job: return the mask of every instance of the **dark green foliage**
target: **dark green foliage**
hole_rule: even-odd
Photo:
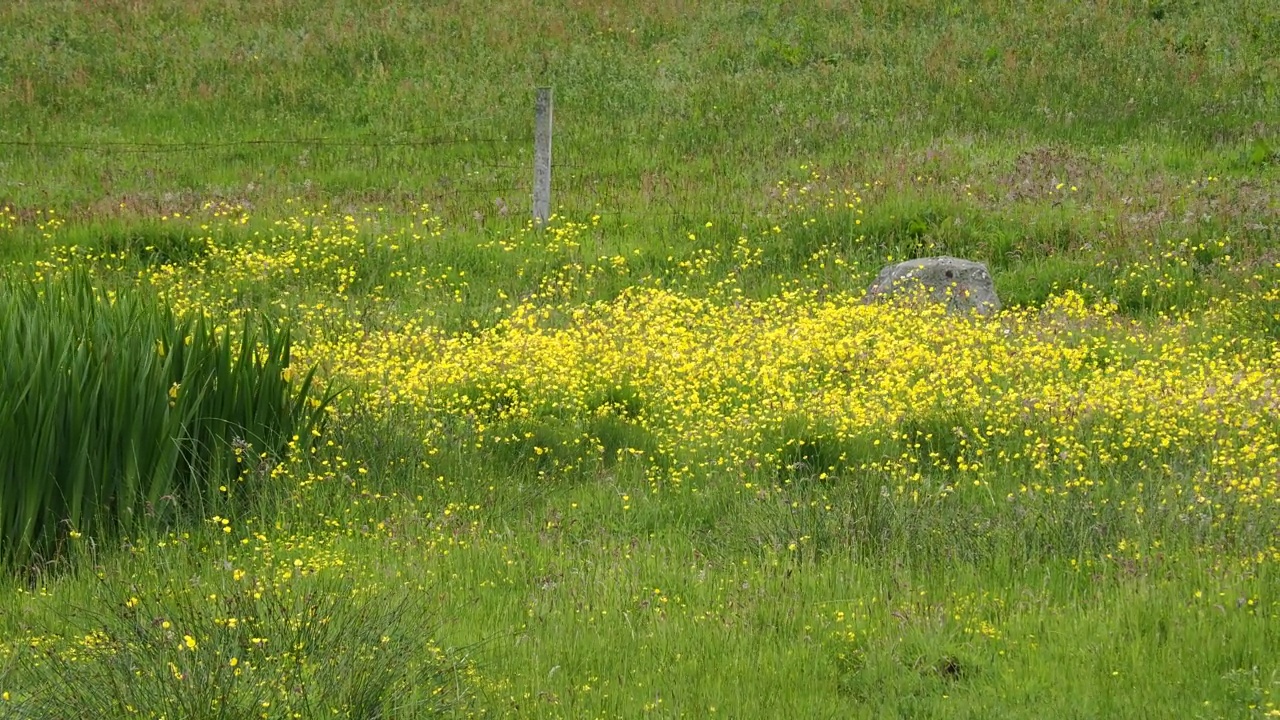
[[[140,223],[127,226],[122,225],[100,232],[99,243],[103,252],[119,254],[136,259],[145,264],[178,264],[192,262],[208,254],[209,246],[206,240],[192,232],[179,226],[159,223]]]
[[[652,435],[644,428],[628,420],[625,416],[603,415],[589,420],[587,432],[598,444],[601,450],[603,464],[609,466],[631,453],[652,454],[656,445]]]
[[[796,416],[786,420],[778,430],[776,437],[766,441],[765,450],[777,456],[779,478],[791,481],[824,479],[829,476],[844,475],[864,469],[867,463],[885,460],[889,447],[880,433],[871,432],[849,437],[840,437],[834,429],[822,421]]]
[[[610,387],[602,391],[589,402],[590,408],[593,412],[599,412],[606,407],[609,414],[615,415],[625,420],[633,421],[639,419],[644,408],[644,399],[639,389],[632,384],[624,382]]]
[[[225,495],[220,489],[239,477],[242,464],[256,467],[281,455],[295,434],[307,441],[322,420],[328,399],[314,399],[311,373],[289,379],[290,341],[288,332],[246,322],[240,330],[213,328],[204,319],[180,320],[147,295],[104,296],[83,273],[38,284],[9,280],[0,285],[0,346],[5,368],[0,388],[0,559],[21,563],[50,558],[70,531],[97,535],[148,520],[170,518]]]

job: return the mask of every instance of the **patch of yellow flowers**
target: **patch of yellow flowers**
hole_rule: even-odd
[[[454,262],[427,266],[405,248],[449,248],[441,223],[425,206],[406,219],[307,210],[237,242],[218,241],[220,225],[244,226],[245,214],[236,208],[212,208],[206,253],[191,263],[155,265],[136,271],[136,281],[166,296],[179,312],[202,311],[234,323],[245,311],[261,310],[294,320],[299,366],[319,364],[324,379],[354,388],[354,412],[364,419],[394,416],[432,448],[518,446],[537,458],[555,449],[552,470],[581,469],[611,453],[654,456],[649,476],[654,490],[727,477],[765,491],[796,464],[818,476],[874,471],[888,492],[917,500],[977,492],[993,501],[1091,499],[1141,512],[1155,507],[1216,523],[1280,509],[1280,353],[1273,342],[1230,332],[1246,298],[1216,298],[1204,310],[1135,322],[1112,306],[1063,292],[1038,308],[1009,310],[990,320],[950,316],[914,305],[863,305],[859,293],[831,292],[825,282],[793,283],[766,299],[750,297],[735,274],[697,290],[680,287],[679,274],[702,277],[708,263],[699,260],[670,278],[635,277],[627,257],[612,252],[587,261],[581,250],[599,240],[599,217],[579,223],[560,218],[542,235],[529,228],[504,240],[484,239],[473,247],[477,252],[555,255],[535,291],[516,299],[499,290],[493,318],[464,332],[445,332],[435,320],[440,306],[404,300],[428,296],[459,307],[475,300],[470,269]],[[793,189],[805,212],[862,204],[859,193],[805,192]],[[607,277],[625,278],[627,289],[606,301],[573,301],[575,287]],[[36,268],[42,274],[83,261],[128,268],[119,253],[103,258],[71,248]],[[762,263],[758,244],[744,237],[720,248],[745,267]],[[827,279],[829,264],[857,269],[829,247],[812,271]],[[628,442],[614,447],[595,431],[604,419],[620,427]],[[536,436],[539,425],[568,427],[553,449]],[[1185,263],[1135,263],[1145,275]],[[772,226],[762,243],[783,231]]]

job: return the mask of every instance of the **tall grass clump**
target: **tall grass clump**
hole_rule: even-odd
[[[295,380],[289,368],[291,344],[288,332],[248,321],[238,330],[213,327],[205,318],[181,319],[148,295],[103,294],[83,272],[42,283],[0,280],[0,353],[5,371],[0,377],[0,562],[25,564],[53,558],[67,538],[126,530],[144,521],[161,521],[215,502],[250,475],[241,468],[257,469],[285,450],[296,435],[307,439],[323,418],[328,399],[314,396],[311,372]]]
[[[11,672],[19,690],[0,703],[0,718],[122,717],[217,718],[416,718],[445,716],[467,701],[469,660],[422,638],[423,627],[434,627],[404,591],[353,591],[348,583],[311,577],[299,593],[265,594],[249,584],[232,583],[215,603],[181,590],[165,601],[122,604],[107,612],[81,613],[60,622],[88,625],[72,647],[21,656]]]

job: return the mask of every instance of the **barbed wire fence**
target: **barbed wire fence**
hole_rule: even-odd
[[[439,123],[413,136],[314,136],[243,138],[218,140],[69,140],[40,138],[0,139],[0,158],[22,158],[32,167],[43,167],[95,186],[103,206],[126,195],[143,210],[163,213],[208,200],[242,201],[251,206],[264,187],[279,183],[269,191],[321,204],[337,197],[350,206],[363,200],[375,205],[424,204],[451,216],[481,220],[495,216],[537,220],[536,182],[544,177],[535,169],[539,154],[536,112],[530,112],[525,128],[485,127],[492,114]],[[634,144],[584,147],[556,138],[558,154],[545,175],[549,185],[541,205],[544,216],[562,206],[606,217],[642,213],[647,218],[686,218],[689,213],[671,179],[678,169],[637,166]],[[12,204],[13,188],[0,179],[0,206]],[[256,169],[262,180],[243,182],[244,172]],[[226,178],[229,167],[240,173],[239,183]],[[381,172],[386,182],[368,178]],[[552,141],[549,125],[544,140]]]

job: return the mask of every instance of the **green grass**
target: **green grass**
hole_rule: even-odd
[[[19,330],[94,354],[100,334],[38,314],[41,290],[80,276],[80,292],[175,314],[169,335],[261,317],[289,325],[295,360],[317,364],[319,382],[347,389],[313,448],[278,437],[268,459],[239,474],[255,492],[170,519],[111,529],[90,503],[41,515],[52,562],[13,568],[0,585],[0,716],[203,717],[1272,717],[1280,715],[1280,590],[1276,492],[1280,149],[1280,11],[1270,2],[799,3],[423,3],[39,0],[0,6],[0,257],[4,262],[5,405],[28,376],[46,378],[49,398],[109,417],[79,433],[76,447],[110,452],[153,389],[164,410],[171,382],[126,383],[96,399],[67,387]],[[985,326],[860,306],[856,299],[887,260],[946,253],[987,261],[1009,312]],[[545,233],[529,229],[533,88],[556,88],[554,221]],[[15,463],[90,457],[55,443],[25,454],[27,422],[12,412],[2,446]],[[132,369],[154,373],[154,333],[124,333]],[[106,465],[78,471],[128,485],[141,473]],[[191,493],[220,486],[219,474],[191,473]],[[208,332],[226,365],[234,335]]]
[[[557,202],[580,215],[596,205],[637,219],[672,212],[695,218],[710,204],[731,212],[757,209],[758,194],[783,170],[807,162],[841,167],[861,180],[983,178],[1002,195],[1034,179],[1090,180],[1108,175],[1133,195],[1165,176],[1253,175],[1275,165],[1278,71],[1273,58],[1280,20],[1270,3],[1125,2],[1104,8],[1046,1],[1027,8],[989,2],[949,9],[918,1],[885,8],[820,4],[757,9],[731,3],[546,5],[511,0],[468,12],[447,4],[431,10],[400,2],[372,12],[359,3],[268,5],[235,2],[107,3],[73,12],[65,2],[13,3],[3,11],[4,142],[2,198],[24,209],[57,207],[92,217],[130,211],[148,216],[221,198],[270,207],[291,196],[363,204],[431,201],[466,217],[477,211],[499,222],[497,197],[519,218],[528,212],[532,87],[543,84],[557,88]],[[233,143],[302,138],[374,143],[369,146]],[[101,143],[212,143],[192,150]],[[422,139],[445,144],[383,146]]]

